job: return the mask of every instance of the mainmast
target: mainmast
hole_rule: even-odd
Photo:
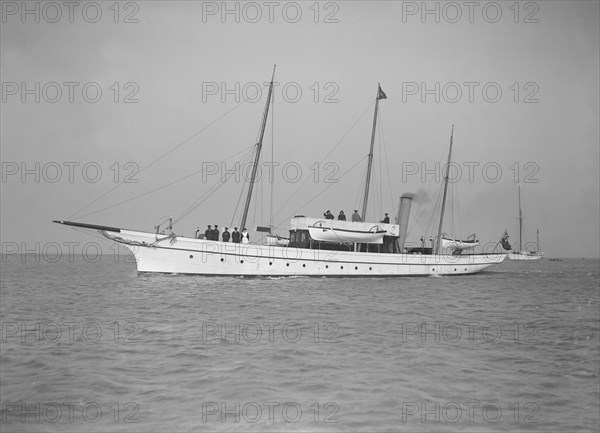
[[[251,178],[240,226],[240,230],[244,230],[246,223],[254,184],[256,179],[256,175],[261,151],[263,138],[265,130],[272,93],[276,65],[274,65],[271,81],[269,87],[268,95],[264,112],[261,127],[258,143],[256,143],[256,153],[251,175]]]
[[[365,189],[364,198],[361,217],[364,222],[366,219],[367,205],[370,186],[370,182],[372,167],[374,144],[376,128],[378,111],[378,104],[380,99],[387,99],[386,94],[382,90],[378,82],[378,88],[373,121],[372,133],[370,147],[370,151],[368,157],[368,163],[366,181]]]
[[[442,237],[442,231],[446,200],[447,194],[447,189],[449,181],[449,174],[451,158],[453,141],[453,134],[454,124],[452,127],[450,142],[448,158],[446,168],[446,174],[444,178],[444,188],[442,201],[441,212],[440,220],[438,230],[437,242],[435,254],[439,254],[440,253]]]

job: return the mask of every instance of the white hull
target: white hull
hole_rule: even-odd
[[[132,251],[136,260],[138,272],[205,275],[240,276],[330,276],[334,277],[456,275],[477,273],[504,260],[506,254],[476,255],[423,255],[370,253],[301,249],[297,248],[247,244],[238,244],[179,237],[172,237],[128,230],[113,233],[100,231],[109,238],[122,243]]]
[[[509,260],[518,261],[538,261],[543,257],[543,253],[519,252],[512,252],[508,253],[508,255]]]

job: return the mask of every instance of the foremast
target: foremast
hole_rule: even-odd
[[[269,87],[268,95],[262,120],[258,143],[256,143],[256,152],[247,196],[240,226],[240,230],[244,229],[246,225],[247,217],[252,196],[253,188],[256,178],[257,170],[259,162],[263,139],[271,100],[274,80],[274,77],[276,65],[274,65],[272,76]]]

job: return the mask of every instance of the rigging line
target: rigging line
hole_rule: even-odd
[[[391,178],[389,170],[389,159],[387,154],[387,150],[383,133],[382,132],[383,153],[385,164],[387,176],[389,190],[391,202],[391,208],[392,212],[396,213],[395,197],[394,199],[393,192],[391,182]],[[380,130],[383,130],[383,120],[380,116]]]
[[[427,232],[430,230],[433,225],[433,221],[436,217],[438,209],[438,206],[440,206],[441,196],[441,186],[438,186],[437,193],[432,192],[433,187],[435,178],[430,180],[428,186],[426,190],[426,197],[434,196],[433,203],[433,210],[431,205],[432,201],[430,200],[428,204],[425,203],[421,206],[419,220],[424,217],[425,212],[430,211],[429,220],[425,227],[420,226]]]
[[[381,142],[382,137],[380,137],[379,152],[380,156],[379,161],[379,197],[381,208],[380,210],[381,218],[384,218],[385,215],[384,192],[383,160],[382,162],[383,155]]]
[[[426,211],[428,207],[424,200],[416,211],[418,215],[414,222],[409,230],[410,233],[414,229],[415,225],[419,225],[424,231],[428,232],[431,224],[432,227],[434,217],[435,217],[441,192],[441,184],[438,188],[437,195],[438,197],[434,203],[435,205],[433,210],[430,216],[430,221],[427,225],[427,227],[423,227],[420,223],[420,221]],[[449,150],[449,145],[442,147],[438,160],[437,159],[441,171],[443,171],[443,166],[441,166],[444,156]],[[432,188],[433,184],[433,179],[429,181],[426,191],[426,197],[428,197]],[[438,170],[436,164],[435,171],[436,175],[434,179],[437,177]],[[421,176],[423,176],[423,170],[421,170]],[[421,168],[423,168],[423,164],[422,162]]]
[[[256,236],[256,232],[251,228],[255,226],[256,226],[256,217],[259,201],[259,200],[254,200],[254,205],[252,219],[252,225],[250,225],[250,229],[249,231],[253,236],[254,237]],[[260,196],[260,207],[261,213],[262,215],[263,199],[263,193],[262,188],[263,184],[262,179],[262,175],[261,178],[261,187],[259,191]],[[249,225],[247,221],[246,223],[247,227]]]
[[[334,146],[331,150],[320,162],[321,163],[329,156],[346,137],[358,123],[365,115],[370,109],[376,101],[377,100],[373,101],[369,104],[369,105],[363,112],[360,116],[351,126],[346,132]]]
[[[133,197],[129,198],[108,206],[86,214],[80,216],[79,218],[83,218],[106,210],[128,202],[128,201],[132,201],[157,191],[168,187],[189,178],[202,172],[202,169],[192,173],[176,180],[168,183],[146,192]],[[247,150],[246,148],[234,154],[219,162],[224,162]]]
[[[462,233],[462,225],[460,207],[460,197],[458,191],[458,184],[456,187],[456,204],[457,210],[458,228],[459,232],[462,238],[463,231]],[[469,235],[471,234],[467,234],[467,236]]]
[[[369,167],[365,166],[359,183],[359,187],[357,189],[357,193],[355,198],[354,207],[356,209],[358,209],[358,204],[362,201],[361,199],[363,192],[361,188],[360,189],[360,185],[363,185],[363,180],[365,179],[368,168]],[[368,156],[369,155],[365,156],[368,157]]]
[[[274,190],[274,170],[269,170],[270,190],[270,203],[269,224],[270,229],[273,224],[273,216]],[[275,95],[274,95],[271,103],[272,107],[271,112],[271,168],[273,167],[274,159],[274,120],[275,108],[274,104],[275,100]]]
[[[234,221],[236,218],[239,207],[242,200],[242,198],[246,190],[246,184],[244,181],[244,183],[240,189],[240,194],[239,194],[235,209],[234,210],[232,217],[230,221],[230,226],[234,226]],[[251,155],[251,159],[253,159],[254,151],[254,149]]]
[[[309,204],[328,189],[337,183],[331,183],[311,199],[307,202],[303,204],[294,211],[289,214],[288,215],[288,219],[290,215],[294,215],[296,213],[305,206]],[[340,174],[339,180],[340,180],[348,173],[361,163],[362,161],[368,157],[368,155],[366,155],[356,163],[342,174],[341,176]],[[277,225],[279,226],[284,223],[285,220],[283,220]]]
[[[376,171],[373,171],[373,186],[375,190],[374,198],[372,206],[372,210],[374,214],[373,218],[373,222],[378,220],[377,214],[381,214],[382,205],[381,204],[379,191],[377,187],[377,183],[378,179]],[[365,221],[368,220],[367,218]]]
[[[438,187],[437,192],[437,196],[430,200],[428,204],[424,202],[420,205],[419,213],[414,224],[413,223],[410,231],[411,233],[414,228],[416,224],[426,233],[424,234],[429,234],[429,232],[433,226],[437,213],[439,207],[441,207],[440,203],[441,187]],[[429,218],[424,227],[421,223],[421,219],[423,219],[424,215],[427,210],[430,210]],[[429,183],[426,192],[426,198],[430,195],[430,190],[433,184],[434,180],[433,178]],[[433,209],[432,206],[432,202],[433,204]]]
[[[244,182],[240,191],[236,205],[230,222],[230,226],[234,226],[234,220],[236,219],[238,210],[240,205],[242,201],[242,197],[245,195],[246,189],[246,185],[250,183],[248,182]],[[248,157],[250,161],[254,160],[254,155],[257,150],[256,144],[252,146],[252,151]]]
[[[202,203],[211,195],[213,194],[215,190],[220,188],[224,184],[229,180],[225,176],[225,182],[222,181],[222,177],[220,183],[218,182],[214,184],[201,196],[191,205],[182,212],[179,216],[174,219],[174,223],[182,220],[191,212],[195,209]],[[248,156],[252,152],[251,148],[250,151],[239,161],[241,162],[245,161]]]
[[[375,101],[372,101],[369,105],[363,112],[359,117],[344,134],[334,146],[328,154],[323,157],[319,164],[320,166],[326,158],[330,155],[347,136],[354,128],[364,116],[368,112]],[[298,187],[289,197],[284,204],[280,206],[278,211],[273,215],[274,219],[303,187],[306,183],[311,177],[309,174],[304,180]]]
[[[449,190],[447,201],[449,200],[450,204],[449,208],[450,214],[449,218],[451,223],[450,226],[451,233],[455,233],[456,226],[455,213],[455,191],[454,186],[455,185],[451,184]]]
[[[456,186],[453,182],[450,189],[451,191],[450,199],[452,200],[451,205],[451,209],[452,215],[451,219],[452,223],[452,228],[453,232],[460,229],[457,226],[457,216],[458,218],[457,209],[457,191]],[[459,235],[461,234],[459,230]]]
[[[226,177],[225,181],[218,182],[214,185],[204,194],[193,204],[184,211],[183,211],[181,215],[174,219],[174,223],[181,221],[206,200],[226,183],[230,180]],[[250,152],[240,161],[244,161],[248,156],[252,154],[252,152]]]
[[[234,221],[236,218],[239,207],[240,204],[245,191],[245,187],[242,187],[240,190],[240,194],[230,222],[230,227],[234,226]]]
[[[197,200],[197,202],[185,211],[179,216],[173,220],[173,224],[180,222],[199,206],[199,205],[203,203],[224,185],[227,183],[228,179],[224,182],[220,182],[214,185],[202,196]]]
[[[258,191],[258,195],[260,199],[260,208],[259,206],[260,213],[260,217],[261,225],[264,220],[264,215],[263,211],[264,207],[264,176],[260,175],[260,190]],[[253,222],[252,220],[254,227],[256,224],[256,215],[257,211],[258,203],[259,200],[255,200],[255,204],[253,216]]]
[[[380,127],[378,130],[378,149],[379,179],[379,183],[375,185],[379,185],[378,197],[379,201],[379,215],[383,218],[382,214],[384,205],[383,204],[383,185],[382,180],[383,182],[382,171],[382,163],[381,159],[382,155],[381,148],[382,132],[381,121],[381,117],[378,112],[379,122]],[[376,217],[376,221],[379,219]]]
[[[183,141],[160,156],[138,171],[137,173],[140,174],[168,155],[176,150],[197,136],[245,103],[247,101],[245,97],[243,101],[238,104],[211,122],[207,125],[190,136]],[[123,185],[124,181],[116,185],[80,209],[69,217],[68,220],[69,220],[102,198]],[[257,90],[255,97],[258,93]]]

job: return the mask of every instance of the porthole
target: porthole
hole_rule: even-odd
[[[269,261],[269,265],[272,265],[274,263],[270,262]]]
[[[291,265],[288,263],[286,263],[286,266],[289,267]]]
[[[359,267],[355,266],[355,270],[358,270],[358,268]]]
[[[221,258],[221,262],[224,262],[226,260],[223,258]]]
[[[306,266],[306,264],[301,265],[303,266],[304,269]]]
[[[330,266],[326,265],[326,269],[330,268],[328,267]]]
[[[342,266],[339,268],[343,269],[345,267]]]
[[[372,270],[372,267],[369,267],[369,270]]]
[[[454,271],[457,271],[457,268],[454,268]]]
[[[244,263],[244,260],[240,260],[240,263]]]
[[[432,268],[432,271],[435,271],[435,268]]]
[[[189,258],[192,259],[193,259],[193,255],[189,255]]]

